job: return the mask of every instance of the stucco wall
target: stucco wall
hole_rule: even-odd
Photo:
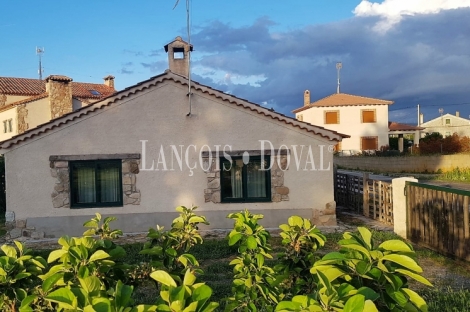
[[[303,115],[303,121],[324,127],[328,129],[340,132],[351,136],[351,138],[343,139],[341,146],[341,150],[346,150],[359,151],[361,146],[361,137],[366,136],[378,136],[378,148],[389,144],[388,139],[388,105],[365,105],[363,106],[348,106],[326,107],[318,107],[311,108],[296,114],[297,115]],[[361,109],[376,109],[376,123],[361,123]],[[325,124],[324,117],[325,111],[340,111],[339,124]]]
[[[358,157],[334,157],[334,164],[347,169],[355,169],[379,172],[409,172],[422,173],[427,172],[431,173],[440,170],[444,172],[457,168],[470,168],[470,155],[466,154],[456,154],[454,155],[442,155],[399,157],[376,157],[372,156]]]
[[[50,114],[49,99],[45,98],[32,102],[26,104],[26,109],[28,110],[27,121],[29,129],[33,129],[39,125],[48,122],[50,119]]]
[[[200,207],[199,212],[207,216],[213,228],[226,228],[232,226],[232,222],[225,219],[226,214],[246,208],[264,214],[269,222],[268,227],[277,227],[291,211],[311,218],[314,212],[324,209],[327,204],[334,201],[332,165],[332,156],[327,147],[331,142],[275,120],[219,100],[206,94],[196,93],[193,97],[191,118],[186,116],[189,110],[186,87],[172,83],[165,83],[144,92],[140,92],[109,107],[89,115],[83,116],[72,124],[68,124],[39,137],[31,139],[6,153],[7,211],[14,211],[16,219],[29,219],[27,223],[59,236],[63,230],[76,232],[81,230],[81,223],[96,212],[118,216],[125,231],[144,231],[157,223],[167,225],[174,216],[174,207],[181,205],[196,205]],[[208,145],[214,150],[216,145],[230,145],[233,150],[260,150],[260,140],[270,140],[277,149],[283,144],[312,146],[312,153],[316,169],[320,169],[320,145],[325,145],[323,156],[324,167],[330,170],[304,171],[308,150],[304,150],[300,160],[301,170],[296,169],[296,163],[292,160],[289,168],[284,174],[284,185],[290,189],[289,200],[275,203],[249,203],[229,204],[205,202],[204,191],[207,187],[207,176],[198,162],[201,146]],[[142,140],[146,140],[146,159],[141,159],[141,168],[136,184],[141,193],[140,205],[129,207],[79,209],[53,208],[50,196],[57,180],[50,175],[49,156],[54,155],[131,153],[142,153]],[[188,162],[192,167],[197,162],[197,167],[192,174],[184,162],[182,171],[162,171],[162,164],[159,171],[146,171],[151,165],[152,160],[158,161],[160,148],[163,146],[167,164],[171,164],[171,145],[183,145],[183,152],[191,145],[196,145],[197,151],[189,147]]]
[[[6,100],[5,105],[22,100],[27,98],[31,96],[24,96],[10,95],[6,95]]]

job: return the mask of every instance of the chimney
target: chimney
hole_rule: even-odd
[[[460,112],[458,111],[456,111],[456,117],[460,117]]]
[[[165,52],[168,52],[169,69],[174,73],[187,77],[189,77],[189,52],[193,52],[193,46],[182,40],[182,38],[178,36],[175,40],[171,42],[164,46]]]
[[[115,89],[114,85],[114,81],[115,77],[111,75],[109,75],[103,78],[104,80],[104,85],[105,85],[113,89]]]
[[[311,104],[310,99],[310,94],[309,90],[305,90],[307,91],[304,91],[304,106],[307,106]]]
[[[49,99],[51,114],[51,119],[55,119],[73,111],[72,94],[72,87],[71,85],[72,79],[66,76],[58,75],[50,75],[45,79],[46,83],[46,90],[49,94]]]
[[[424,123],[424,116],[422,112],[419,116],[419,125],[417,126],[419,126]]]

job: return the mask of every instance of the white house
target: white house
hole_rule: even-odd
[[[0,77],[0,123],[0,141],[8,139],[15,135],[20,134],[28,130],[38,126],[62,115],[73,111],[97,101],[115,93],[113,76],[108,76],[104,78],[104,84],[73,82],[71,78],[60,75],[50,75],[44,80],[26,78],[8,77]]]
[[[310,93],[307,89],[304,93],[304,106],[293,110],[297,120],[324,127],[331,130],[347,134],[351,137],[343,140],[336,148],[338,150],[347,151],[353,153],[359,152],[363,150],[378,150],[382,146],[389,145],[388,110],[388,106],[394,103],[391,101],[340,93],[336,93],[312,103],[310,100]]]
[[[449,136],[455,133],[460,136],[470,136],[470,120],[465,118],[460,117],[458,110],[455,115],[449,114],[445,114],[439,117],[433,119],[426,122],[422,122],[420,126],[427,128],[421,132],[423,137],[427,133],[439,132],[443,137]]]
[[[7,209],[6,216],[10,236],[52,237],[64,234],[74,235],[82,233],[82,223],[98,212],[119,217],[116,226],[127,232],[140,232],[156,225],[169,225],[175,216],[174,207],[181,205],[197,205],[201,214],[207,216],[212,228],[229,228],[233,223],[225,218],[228,213],[248,208],[254,213],[264,213],[263,225],[275,228],[293,214],[312,219],[318,225],[336,225],[333,185],[333,156],[328,147],[341,141],[346,135],[284,116],[261,106],[187,79],[188,67],[182,65],[191,47],[179,37],[165,47],[169,54],[169,70],[99,101],[57,118],[0,143],[1,152],[5,154],[7,195]],[[173,57],[182,51],[183,59]]]

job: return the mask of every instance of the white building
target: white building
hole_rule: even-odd
[[[310,93],[307,89],[304,93],[304,106],[297,109],[293,110],[297,119],[335,131],[347,134],[351,137],[344,139],[335,149],[351,153],[357,153],[364,150],[377,150],[381,147],[389,144],[389,135],[388,106],[394,103],[391,101],[340,93],[336,93],[312,103],[310,100]]]
[[[470,120],[461,117],[457,110],[456,115],[446,114],[428,121],[420,124],[420,126],[427,128],[420,133],[422,137],[427,133],[439,132],[443,136],[450,136],[455,133],[460,136],[470,136]]]

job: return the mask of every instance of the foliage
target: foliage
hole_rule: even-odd
[[[95,213],[96,217],[84,223],[83,226],[89,228],[91,228],[83,233],[83,236],[91,236],[98,235],[102,239],[114,239],[119,237],[119,235],[123,235],[122,230],[111,230],[109,223],[118,219],[114,217],[107,217],[101,222],[102,217],[100,213]]]
[[[47,267],[46,261],[41,257],[32,255],[30,249],[26,249],[22,243],[15,241],[16,248],[12,246],[4,245],[0,246],[3,255],[0,258],[0,308],[4,311],[15,311],[15,306],[26,297],[28,292],[32,289],[36,280],[38,280],[37,276],[43,272]]]
[[[316,254],[317,249],[324,246],[327,238],[307,219],[302,218],[298,216],[293,216],[288,219],[288,223],[280,225],[282,242],[284,250],[277,256],[282,262],[274,267],[275,271],[286,277],[282,285],[286,294],[290,297],[301,294],[307,294],[313,292],[316,286],[316,281],[313,275],[309,274],[310,269],[319,258]]]
[[[257,222],[264,216],[251,214],[248,210],[242,212],[229,214],[228,218],[235,220],[234,228],[228,235],[230,245],[238,244],[239,251],[240,255],[229,263],[234,266],[234,279],[232,285],[232,296],[228,298],[226,311],[257,311],[257,309],[268,311],[272,311],[275,304],[278,304],[279,292],[278,285],[283,277],[276,278],[275,270],[266,265],[265,260],[273,257],[268,253],[271,249],[269,242],[270,234]]]
[[[181,265],[184,260],[193,267],[198,266],[196,259],[192,255],[185,253],[197,244],[202,244],[203,240],[198,230],[198,224],[209,224],[205,217],[196,215],[194,211],[197,207],[188,208],[181,206],[175,209],[181,214],[172,222],[172,227],[170,231],[165,231],[164,228],[157,225],[156,229],[150,229],[147,235],[148,240],[144,245],[143,249],[139,254],[148,255],[152,258],[151,265],[154,269],[162,269],[166,271],[179,281],[185,274],[186,268]]]
[[[425,137],[420,140],[419,148],[418,150],[420,155],[431,154],[452,154],[466,152],[470,152],[470,138],[466,136],[460,136],[455,133],[453,135],[444,137],[439,133],[430,133],[432,134],[427,133]]]

